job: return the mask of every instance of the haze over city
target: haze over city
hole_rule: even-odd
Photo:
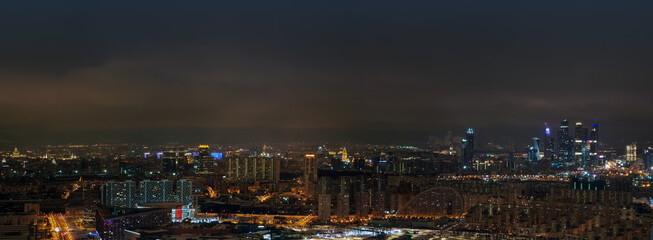
[[[49,240],[185,240],[218,239],[420,240],[511,239],[630,240],[653,239],[653,66],[653,1],[407,1],[183,1],[132,1],[27,0],[0,2],[0,239]]]
[[[236,2],[196,1],[189,3],[138,1],[89,2],[85,1],[16,1],[2,4],[0,20],[4,32],[0,44],[5,47],[0,58],[0,105],[5,113],[0,120],[1,141],[7,146],[22,144],[121,142],[163,143],[168,142],[204,142],[343,141],[388,143],[423,142],[430,136],[443,137],[449,131],[462,131],[470,126],[478,128],[480,135],[501,135],[502,141],[520,141],[540,132],[543,122],[557,123],[564,118],[582,121],[599,121],[607,126],[603,133],[609,143],[650,140],[652,70],[651,66],[651,2],[633,1],[617,4],[610,1],[573,2],[559,1],[540,3],[517,1],[481,2],[443,1],[400,3],[389,1],[361,2],[340,1]]]

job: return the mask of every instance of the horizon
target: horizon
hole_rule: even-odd
[[[351,3],[346,1],[320,2],[279,2],[230,3],[203,1],[184,4],[162,1],[156,3],[115,1],[110,4],[81,1],[54,2],[41,0],[3,3],[0,19],[6,31],[0,43],[8,49],[0,58],[0,106],[5,112],[0,120],[0,143],[17,144],[102,141],[145,142],[230,140],[285,141],[290,138],[324,141],[415,142],[472,127],[492,135],[518,142],[540,134],[541,123],[554,123],[564,118],[601,122],[606,142],[651,141],[653,115],[651,90],[653,71],[646,63],[651,62],[653,17],[645,9],[653,6],[651,2],[631,2],[615,5],[608,1],[594,1],[590,4],[564,2],[564,8],[550,4],[513,1],[482,3],[438,1],[399,4],[383,1]]]

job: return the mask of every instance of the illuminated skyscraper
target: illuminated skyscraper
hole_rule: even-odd
[[[588,144],[588,129],[583,126],[582,122],[576,122],[575,127],[574,148],[575,164],[581,166],[587,166],[588,160],[589,151]]]
[[[636,161],[637,159],[637,148],[636,143],[631,143],[633,144],[626,145],[626,154],[625,159],[626,163],[632,163]]]
[[[646,171],[650,172],[653,171],[653,148],[649,147],[647,148],[649,149],[644,150],[643,161],[643,166],[645,170]]]
[[[467,131],[466,136],[462,139],[461,148],[461,161],[463,169],[471,169],[472,167],[472,163],[474,151],[474,131],[471,127]]]
[[[553,160],[555,156],[555,145],[551,132],[550,128],[547,123],[545,123],[544,148],[543,147],[544,153],[544,158],[542,162],[541,160],[541,165],[543,170],[549,170],[552,165]]]
[[[176,193],[180,203],[187,204],[193,202],[192,187],[192,183],[190,179],[181,179],[177,181],[177,189]]]
[[[590,146],[589,153],[590,161],[593,166],[602,166],[604,163],[600,160],[602,159],[598,159],[598,138],[599,134],[598,123],[594,122],[592,126],[589,136],[589,140]]]
[[[533,141],[531,146],[529,146],[527,159],[528,163],[532,166],[535,166],[539,164],[540,157],[539,144],[539,138],[535,137],[532,139]]]
[[[196,170],[196,174],[205,175],[213,175],[214,173],[214,164],[213,166],[214,159],[209,150],[209,146],[207,145],[200,145],[198,148],[198,153],[197,158],[195,161]]]
[[[565,118],[561,123],[560,129],[558,135],[558,157],[557,155],[558,160],[556,165],[559,167],[565,167],[571,165],[574,159],[573,154],[573,140],[569,133],[569,121]]]

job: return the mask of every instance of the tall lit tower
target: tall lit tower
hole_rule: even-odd
[[[570,165],[573,161],[573,140],[569,134],[569,120],[565,119],[561,121],[560,129],[558,135],[558,155],[559,165],[561,167]]]
[[[209,146],[207,145],[200,145],[198,148],[198,154],[197,159],[195,163],[196,167],[196,174],[211,175],[214,173],[214,164],[213,166],[214,158],[210,155]]]
[[[539,164],[540,158],[539,142],[539,138],[535,137],[531,140],[533,140],[532,146],[530,146],[528,150],[528,155],[527,160],[532,166]]]
[[[588,132],[587,128],[584,128],[582,122],[576,122],[575,126],[574,147],[574,151],[575,161],[577,165],[586,165],[587,161],[586,157],[589,150],[587,147]]]
[[[636,161],[637,161],[637,144],[635,143],[631,143],[633,144],[626,145],[626,152],[625,161],[630,164]]]
[[[599,126],[597,122],[594,122],[592,125],[591,130],[589,134],[589,142],[590,144],[589,155],[591,163],[594,166],[602,166],[603,164],[598,158],[598,142],[599,130]]]
[[[461,148],[461,160],[463,169],[471,169],[472,167],[472,162],[474,150],[474,131],[471,127],[467,131],[466,136],[462,139]]]
[[[551,167],[553,160],[555,156],[555,144],[552,137],[550,128],[547,123],[545,123],[545,127],[544,146],[544,158],[542,162],[541,162],[543,170],[547,170]]]

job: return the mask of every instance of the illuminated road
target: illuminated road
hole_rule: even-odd
[[[51,226],[52,239],[57,240],[72,240],[74,239],[71,232],[69,230],[71,229],[68,224],[65,218],[62,214],[51,214],[49,215],[48,216],[48,221],[50,222]]]

